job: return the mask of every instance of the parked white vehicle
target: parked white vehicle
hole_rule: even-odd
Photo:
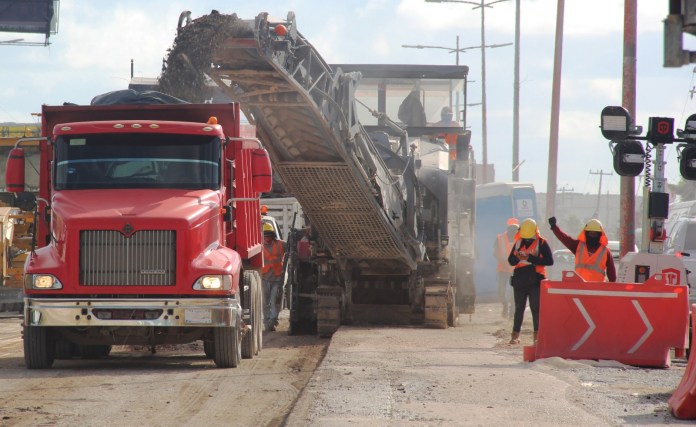
[[[683,217],[671,222],[671,225],[665,247],[665,253],[676,255],[682,258],[684,264],[687,271],[687,279],[690,286],[696,286],[696,218]]]
[[[607,245],[609,250],[611,250],[613,258],[618,270],[618,264],[620,261],[620,241],[616,240],[609,240]],[[639,251],[637,245],[634,245],[634,249],[629,252],[637,252]]]

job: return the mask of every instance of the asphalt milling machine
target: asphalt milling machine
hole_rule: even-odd
[[[203,72],[230,98],[239,104],[270,155],[273,167],[289,193],[293,194],[300,203],[307,221],[290,235],[288,281],[291,334],[315,329],[320,336],[329,336],[343,323],[410,323],[442,328],[455,325],[458,313],[473,313],[475,300],[473,277],[474,192],[473,155],[469,145],[470,133],[462,127],[441,128],[421,122],[410,125],[395,122],[386,111],[395,111],[410,91],[418,91],[420,102],[430,108],[428,117],[439,116],[441,107],[453,105],[452,81],[465,82],[468,67],[442,67],[430,76],[419,71],[417,66],[392,66],[392,70],[373,66],[330,66],[297,30],[294,14],[290,12],[285,20],[274,20],[263,12],[251,21],[215,12],[191,21],[189,12],[182,13],[176,39],[160,81],[160,90],[186,99],[188,94],[179,94],[166,87],[186,73],[198,83]],[[372,106],[356,101],[356,91],[370,91]],[[373,125],[362,125],[372,119]]]

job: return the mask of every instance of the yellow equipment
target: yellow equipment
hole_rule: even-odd
[[[21,288],[23,283],[23,270],[24,262],[31,248],[31,238],[32,224],[34,218],[32,212],[23,212],[19,208],[11,207],[0,207],[0,228],[2,239],[0,243],[0,262],[2,270],[2,279],[1,283],[3,287]]]

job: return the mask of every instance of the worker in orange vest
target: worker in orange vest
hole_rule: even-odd
[[[434,126],[441,127],[461,127],[461,124],[457,121],[453,119],[453,110],[448,106],[444,106],[441,111],[441,120],[435,123]],[[451,160],[456,160],[456,154],[457,133],[444,133],[439,136],[443,138],[448,146],[449,152],[449,156]]]
[[[278,324],[278,306],[277,304],[278,292],[281,291],[283,279],[283,261],[286,249],[285,242],[278,240],[276,232],[270,223],[264,223],[263,228],[264,243],[263,250],[263,256],[264,264],[262,272],[262,285],[264,301],[264,323],[267,331],[275,331]]]
[[[512,316],[514,312],[511,305],[510,279],[514,269],[508,262],[508,258],[515,240],[515,236],[519,229],[519,221],[515,218],[509,218],[507,221],[507,228],[505,232],[498,234],[494,243],[493,254],[497,261],[497,277],[498,293],[499,301],[503,304],[502,317],[507,318]]]
[[[596,219],[592,219],[587,223],[577,239],[574,239],[562,231],[557,225],[556,218],[551,216],[548,221],[554,234],[561,242],[565,246],[575,254],[575,272],[582,277],[585,281],[600,282],[608,281],[611,282],[616,282],[616,272],[612,254],[610,250],[607,246],[608,240],[600,221]]]
[[[546,279],[546,272],[545,267],[553,265],[553,258],[551,250],[547,242],[540,235],[536,222],[529,217],[521,223],[508,259],[509,264],[514,267],[511,283],[514,292],[515,310],[510,344],[518,344],[525,309],[528,300],[533,319],[533,339],[536,344],[539,321],[540,281]]]

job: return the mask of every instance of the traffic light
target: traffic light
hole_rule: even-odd
[[[687,180],[696,180],[696,145],[692,145],[682,144],[677,147],[677,151],[679,160],[680,168],[680,173],[683,178]]]
[[[615,142],[610,147],[613,157],[613,165],[614,169],[618,175],[634,177],[639,175],[643,171],[645,158],[645,152],[642,145],[639,141],[631,140]]]

